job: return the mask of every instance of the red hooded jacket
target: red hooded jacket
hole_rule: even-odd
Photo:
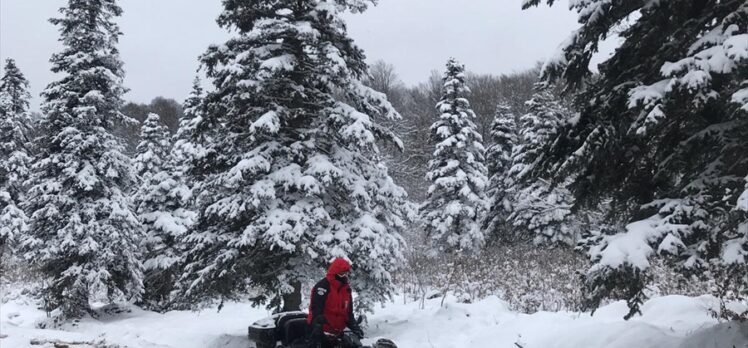
[[[311,301],[307,321],[310,325],[316,321],[324,323],[323,327],[323,331],[333,334],[338,335],[342,334],[346,327],[354,323],[352,300],[352,291],[348,283],[344,283],[338,280],[335,276],[341,273],[348,272],[352,269],[349,262],[342,258],[336,258],[329,268],[326,277],[319,282],[313,287],[311,295]]]

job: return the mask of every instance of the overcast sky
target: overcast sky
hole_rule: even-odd
[[[350,34],[365,51],[370,61],[382,59],[395,65],[398,73],[406,84],[415,84],[426,79],[432,69],[441,69],[450,56],[454,56],[466,64],[469,70],[481,73],[503,74],[530,68],[538,61],[548,58],[576,26],[576,15],[568,10],[565,1],[551,8],[543,6],[525,11],[520,8],[521,0],[380,0],[380,5],[364,13],[347,16]],[[125,13],[119,20],[124,35],[121,39],[120,49],[127,73],[125,84],[132,91],[124,98],[145,103],[159,95],[182,100],[188,94],[197,66],[196,58],[209,44],[222,42],[230,35],[216,25],[215,20],[221,9],[221,0],[120,0]],[[50,72],[49,56],[60,49],[57,30],[47,19],[57,16],[57,9],[65,4],[65,0],[0,0],[0,58],[14,57],[31,83],[34,100],[32,108],[37,109],[41,90],[56,77]]]

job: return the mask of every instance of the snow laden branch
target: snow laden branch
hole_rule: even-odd
[[[545,175],[555,172],[555,184],[570,180],[576,200],[575,210],[581,212],[610,203],[616,208],[602,213],[615,218],[608,227],[587,231],[581,243],[596,263],[587,274],[586,283],[589,306],[596,307],[607,297],[627,299],[634,314],[639,311],[650,275],[650,259],[657,255],[671,259],[677,270],[694,277],[724,285],[714,289],[722,297],[745,297],[747,287],[745,253],[747,249],[744,202],[748,161],[746,157],[748,128],[746,103],[748,74],[748,5],[742,0],[712,2],[660,1],[573,0],[569,6],[579,14],[580,26],[561,47],[558,55],[545,64],[543,75],[547,82],[560,81],[572,90],[578,90],[577,101],[583,107],[578,121],[564,130],[556,140],[559,145],[539,166]],[[600,43],[615,31],[622,43],[613,55],[599,66],[600,75],[591,76],[589,64]],[[527,0],[524,7],[538,6],[541,0]]]

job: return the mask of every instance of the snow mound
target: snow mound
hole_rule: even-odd
[[[387,304],[370,317],[368,334],[372,337],[372,342],[381,337],[391,338],[402,348],[432,347],[437,348],[494,348],[498,347],[515,348],[519,346],[525,348],[671,348],[690,347],[708,348],[745,347],[748,343],[748,339],[740,334],[740,328],[733,324],[729,330],[720,326],[709,314],[708,310],[718,305],[718,300],[710,296],[693,298],[680,296],[669,296],[650,300],[642,308],[643,315],[628,321],[621,319],[629,311],[624,301],[615,302],[601,308],[592,316],[588,313],[562,312],[541,312],[530,315],[516,313],[509,310],[504,302],[494,297],[472,304],[456,303],[455,298],[448,298],[444,307],[440,307],[441,299],[426,300],[424,309],[420,309],[419,303]],[[701,343],[693,346],[692,341]]]

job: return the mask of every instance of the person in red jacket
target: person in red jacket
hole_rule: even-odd
[[[351,264],[343,258],[336,258],[329,267],[326,277],[317,283],[312,289],[311,300],[307,322],[310,328],[309,339],[309,346],[315,348],[323,348],[333,346],[328,338],[327,335],[340,338],[347,327],[360,339],[365,335],[353,315],[352,292],[348,279],[351,269]]]

